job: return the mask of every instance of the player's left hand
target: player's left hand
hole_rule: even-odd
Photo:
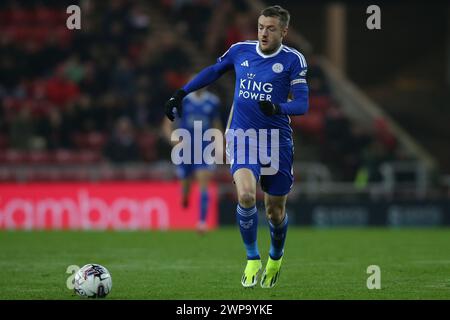
[[[262,112],[267,116],[272,116],[278,114],[280,114],[280,109],[279,105],[273,103],[269,101],[260,101],[259,104],[259,106]]]
[[[173,94],[173,96],[166,102],[165,107],[165,113],[167,117],[168,117],[170,121],[174,121],[175,117],[174,114],[174,110],[175,108],[177,113],[180,118],[181,118],[182,112],[182,101],[185,96],[186,96],[186,92],[184,90],[180,89]]]

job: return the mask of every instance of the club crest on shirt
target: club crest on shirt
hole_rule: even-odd
[[[277,73],[281,73],[282,72],[284,68],[282,64],[280,63],[275,63],[272,67],[273,72]]]

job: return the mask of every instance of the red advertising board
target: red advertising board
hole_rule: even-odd
[[[185,210],[181,205],[181,185],[177,182],[152,182],[148,183],[130,182],[115,182],[113,183],[42,183],[20,184],[0,184],[0,229],[56,229],[101,230],[105,229],[122,230],[155,229],[192,229],[196,227],[198,221],[200,204],[198,187],[194,184],[191,194],[189,207]],[[217,224],[218,207],[217,198],[217,189],[215,185],[211,185],[209,189],[210,203],[207,222],[209,228],[215,228]]]

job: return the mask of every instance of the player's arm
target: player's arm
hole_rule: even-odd
[[[294,98],[289,102],[279,104],[279,113],[289,115],[303,115],[308,111],[309,107],[309,90],[307,84],[303,83],[304,84],[297,84],[291,87],[291,92]]]
[[[307,68],[306,63],[300,63],[300,61],[296,61],[296,63],[293,68],[291,72],[291,93],[293,97],[291,101],[284,103],[275,104],[269,101],[263,101],[259,102],[260,109],[265,115],[270,116],[278,114],[293,115],[303,115],[308,111],[309,107],[309,89],[306,80],[306,76]]]
[[[200,72],[190,81],[183,87],[177,90],[174,94],[166,103],[165,108],[165,112],[168,118],[172,121],[174,120],[174,108],[175,108],[179,117],[181,117],[182,111],[182,101],[185,96],[190,93],[197,90],[202,88],[212,83],[222,76],[225,72],[232,68],[234,64],[233,61],[233,53],[231,47],[227,52],[217,60],[216,64],[207,67]]]

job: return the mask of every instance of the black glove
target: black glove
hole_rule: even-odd
[[[165,106],[165,113],[169,120],[174,121],[175,117],[174,114],[173,109],[176,108],[178,116],[181,117],[182,113],[182,102],[183,98],[188,94],[183,90],[179,88],[166,103]]]
[[[259,104],[259,106],[262,112],[267,116],[272,116],[278,114],[280,114],[280,110],[281,112],[279,105],[273,103],[269,101],[260,101]]]

